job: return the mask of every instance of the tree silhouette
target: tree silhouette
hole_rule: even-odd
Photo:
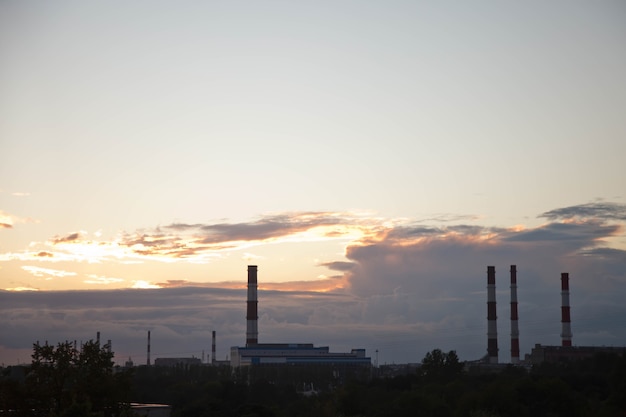
[[[127,396],[130,391],[130,375],[127,371],[121,372],[114,372],[113,354],[108,345],[101,346],[99,342],[90,340],[77,349],[74,344],[68,341],[59,343],[55,346],[47,344],[41,345],[37,342],[33,346],[32,363],[27,376],[27,386],[32,409],[58,416],[74,414],[78,412],[88,416],[93,414],[108,416],[116,416],[129,407]],[[83,413],[88,410],[88,414]]]
[[[463,364],[459,360],[458,356],[454,350],[444,353],[439,349],[435,349],[432,351],[427,353],[423,359],[420,371],[421,375],[425,378],[432,381],[439,380],[449,380],[454,378],[460,374],[463,368]]]

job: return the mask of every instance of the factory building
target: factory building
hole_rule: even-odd
[[[193,357],[182,357],[178,358],[157,358],[154,363],[155,366],[168,367],[182,367],[197,366],[202,364],[201,359]]]
[[[511,364],[534,365],[544,362],[549,362],[553,363],[590,358],[599,353],[623,355],[626,351],[626,347],[586,346],[573,346],[572,341],[571,319],[570,308],[569,273],[561,273],[561,346],[535,345],[530,354],[526,354],[524,360],[520,361],[518,315],[517,282],[517,270],[516,265],[511,265],[510,269],[511,311]],[[469,367],[485,369],[489,366],[497,370],[501,365],[498,360],[498,346],[496,304],[495,266],[488,266],[487,273],[487,320],[488,337],[487,342],[487,355],[478,361],[468,362]]]
[[[371,359],[365,356],[365,349],[353,349],[348,353],[334,353],[329,351],[329,347],[314,347],[314,345],[309,343],[288,344],[274,343],[268,344],[258,344],[254,346],[240,347],[233,347],[231,350],[231,365],[235,367],[253,365],[269,365],[284,364],[293,365],[304,364],[327,365],[340,364],[344,365],[369,366],[371,363]]]
[[[247,323],[245,347],[231,347],[231,366],[235,368],[260,365],[315,365],[336,366],[344,368],[371,368],[371,358],[366,356],[366,349],[353,349],[349,352],[343,353],[330,352],[329,347],[316,347],[311,343],[258,343],[258,313],[257,280],[258,269],[256,265],[248,265],[248,271],[247,312],[246,317]]]
[[[596,346],[543,346],[537,343],[530,353],[526,355],[526,362],[533,365],[540,364],[544,362],[553,363],[558,363],[585,359],[589,359],[598,354],[614,354],[623,356],[626,351],[626,347]]]

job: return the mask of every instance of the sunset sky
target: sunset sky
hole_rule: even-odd
[[[245,343],[246,265],[259,265],[259,342],[310,342],[339,351],[363,347],[381,363],[418,362],[431,349],[456,350],[464,361],[486,355],[486,266],[496,266],[500,361],[509,361],[509,266],[517,264],[521,351],[528,354],[535,343],[560,344],[560,272],[570,272],[573,344],[626,346],[626,3],[619,1],[383,1],[250,1],[0,1],[0,354],[0,365],[29,361],[33,341],[89,340],[100,330],[103,340],[111,339],[118,364],[129,358],[144,364],[147,330],[152,332],[152,357],[200,355],[210,351],[210,331],[218,332],[218,359],[224,359],[232,346]]]

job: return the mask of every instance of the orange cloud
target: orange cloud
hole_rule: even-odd
[[[13,227],[14,221],[14,216],[12,216],[0,210],[0,228],[6,228],[8,229]]]
[[[15,287],[13,288],[7,288],[4,290],[8,291],[15,292],[36,291],[39,291],[39,289],[31,287]]]
[[[55,237],[51,240],[52,244],[58,244],[63,243],[74,242],[78,241],[81,236],[81,233],[77,232],[75,232],[68,235],[61,237]]]
[[[125,281],[124,279],[120,278],[116,278],[94,275],[96,274],[89,274],[87,279],[83,281],[83,282],[87,284],[106,285],[118,283]]]
[[[74,272],[66,271],[47,268],[38,267],[34,266],[22,266],[22,269],[38,277],[49,277],[47,278],[56,277],[60,277],[73,276],[78,275]]]
[[[225,256],[231,251],[241,251],[245,259],[254,259],[251,248],[272,243],[298,243],[328,241],[337,241],[345,244],[347,259],[359,247],[364,248],[382,245],[395,248],[431,247],[434,242],[454,242],[459,245],[494,245],[506,242],[548,242],[555,241],[570,245],[577,251],[602,244],[604,239],[623,234],[623,225],[606,223],[621,219],[622,205],[605,205],[599,208],[585,206],[584,210],[573,208],[556,210],[559,214],[543,215],[554,222],[530,230],[520,225],[509,228],[488,227],[472,224],[423,225],[423,220],[397,219],[384,219],[368,213],[336,212],[290,212],[267,215],[250,222],[191,224],[177,223],[148,230],[144,229],[131,233],[126,232],[108,240],[96,233],[96,240],[85,239],[86,232],[74,232],[61,236],[56,236],[46,242],[31,245],[30,251],[0,254],[0,260],[32,260],[56,262],[65,261],[98,263],[107,262],[131,263],[153,261],[173,263],[180,262],[204,264]],[[320,265],[348,275],[355,266],[356,262],[348,262],[342,257],[336,261],[331,260]],[[584,219],[572,215],[581,211],[588,214],[594,208],[608,219]],[[447,220],[475,218],[464,216]]]
[[[277,282],[263,282],[259,284],[259,289],[267,291],[291,291],[314,292],[329,292],[341,290],[346,286],[345,278],[342,276],[333,277],[307,281],[292,281],[276,283]],[[245,289],[247,284],[243,281],[203,282],[196,282],[185,280],[168,280],[165,282],[160,282],[153,284],[160,288],[170,288],[193,287],[229,289]]]
[[[337,277],[326,278],[308,281],[292,281],[277,283],[263,283],[259,284],[259,289],[264,290],[286,291],[293,292],[329,292],[340,291],[347,287],[347,283],[344,276],[335,276]]]
[[[21,218],[10,214],[0,210],[0,229],[5,228],[3,229],[8,229],[13,228],[14,225],[18,223],[38,223],[38,221],[30,218]]]

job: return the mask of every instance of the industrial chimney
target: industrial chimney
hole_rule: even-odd
[[[510,271],[511,291],[511,364],[519,364],[519,340],[518,317],[517,287],[516,280],[516,265],[511,265]]]
[[[148,331],[147,348],[147,366],[150,366],[150,331]]]
[[[249,346],[258,344],[258,310],[257,287],[257,265],[248,265],[248,286],[247,309],[247,315],[246,317],[247,321],[246,346]]]
[[[572,346],[572,337],[570,316],[569,293],[569,273],[561,273],[561,294],[562,302],[561,313],[562,331],[561,335],[563,347],[568,347]]]
[[[215,365],[216,361],[216,331],[212,331],[212,344],[211,361],[212,365]]]
[[[489,363],[498,364],[498,354],[497,331],[496,300],[495,277],[495,266],[488,266],[488,284],[487,288],[488,292],[488,300],[487,304],[488,308],[488,347],[487,347]]]

